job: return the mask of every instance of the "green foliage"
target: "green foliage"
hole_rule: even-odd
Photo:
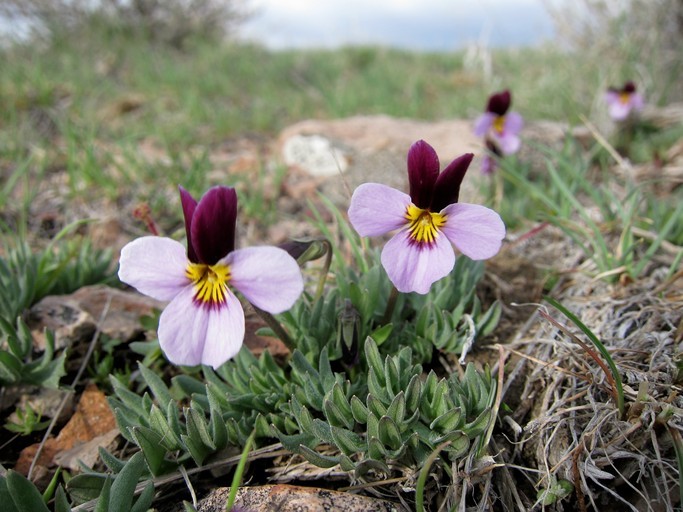
[[[47,295],[70,293],[86,285],[113,282],[113,272],[111,268],[112,255],[110,250],[94,249],[90,240],[79,237],[64,239],[66,235],[81,223],[75,223],[64,228],[44,250],[36,252],[30,249],[27,243],[19,242],[14,245],[8,244],[6,255],[0,258],[0,318],[12,322],[28,308]]]
[[[14,385],[22,383],[56,389],[59,385],[59,381],[66,373],[64,366],[66,353],[62,352],[58,357],[54,359],[54,334],[50,331],[45,331],[46,343],[45,350],[39,358],[34,360],[31,357],[33,350],[33,339],[30,331],[26,324],[21,318],[16,319],[16,325],[6,321],[0,317],[0,346],[7,347],[0,350],[0,386]]]
[[[10,431],[22,435],[28,435],[36,431],[44,430],[50,424],[50,420],[41,421],[41,414],[37,411],[29,404],[24,407],[16,407],[15,413],[18,421],[12,421],[11,417],[6,423],[5,428]]]

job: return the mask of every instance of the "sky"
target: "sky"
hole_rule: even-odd
[[[332,48],[348,44],[372,44],[424,51],[447,51],[461,48],[474,41],[494,47],[532,45],[552,38],[554,33],[553,22],[544,5],[546,0],[252,0],[248,3],[254,10],[254,15],[242,28],[241,36],[245,39],[256,41],[272,49],[323,47]]]

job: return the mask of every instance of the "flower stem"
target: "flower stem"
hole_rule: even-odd
[[[252,306],[255,311],[265,322],[275,334],[287,347],[292,353],[296,347],[291,338],[282,325],[277,321],[273,315],[259,308],[252,304]]]
[[[385,325],[391,322],[393,314],[395,308],[399,293],[396,287],[392,284],[391,290],[383,317],[382,321],[382,325]]]

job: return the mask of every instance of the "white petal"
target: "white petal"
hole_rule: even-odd
[[[446,223],[440,229],[457,248],[461,252],[473,260],[482,260],[494,256],[500,249],[505,233],[505,226],[499,215],[494,211],[483,206],[464,203],[457,203],[447,206],[441,213],[447,216]]]
[[[231,271],[230,285],[242,293],[246,299],[257,307],[272,314],[280,313],[291,308],[303,291],[303,281],[299,265],[286,251],[275,247],[251,247],[231,252],[224,260],[229,266]]]
[[[163,237],[148,236],[134,240],[123,247],[120,258],[118,275],[121,281],[132,286],[142,293],[158,300],[167,301],[172,299],[190,282],[185,274],[188,263],[185,247],[177,241]]]
[[[399,228],[407,224],[405,216],[407,208],[412,202],[409,195],[385,185],[373,183],[366,183],[361,185],[354,191],[348,212],[349,220],[356,231],[362,236],[379,236]]]
[[[455,255],[448,239],[441,233],[437,233],[436,242],[430,245],[414,243],[411,239],[406,229],[395,235],[385,246],[381,255],[381,261],[391,281],[400,293],[415,292],[422,294],[428,293],[432,284],[447,275],[453,268],[455,261]]]
[[[242,345],[245,331],[243,310],[239,301],[231,291],[227,291],[226,300],[222,305],[211,307],[194,302],[194,286],[187,286],[179,293],[163,312],[159,322],[158,335],[161,348],[172,363],[180,365],[190,365],[205,364],[216,368],[237,354]]]

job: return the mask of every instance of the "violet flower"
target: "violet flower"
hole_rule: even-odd
[[[642,95],[637,92],[635,84],[631,81],[627,81],[622,88],[618,89],[611,86],[605,94],[605,100],[607,104],[610,117],[616,121],[621,121],[625,120],[630,116],[632,112],[641,110],[644,105],[644,100]]]
[[[483,206],[457,202],[461,183],[473,156],[470,152],[454,160],[440,173],[439,159],[434,149],[421,139],[411,146],[407,160],[410,195],[382,184],[368,183],[361,185],[354,191],[348,213],[350,222],[361,236],[379,236],[394,230],[399,230],[385,245],[381,254],[381,262],[397,291],[426,294],[434,282],[446,276],[454,266],[455,256],[451,243],[462,253],[474,260],[491,258],[499,251],[506,227],[497,213]]]
[[[303,291],[302,276],[297,262],[283,250],[275,247],[255,247],[235,250],[234,246],[237,206],[237,195],[233,188],[218,186],[207,191],[198,203],[187,191],[179,187],[187,238],[187,249],[179,242],[169,238],[153,236],[139,238],[127,244],[122,250],[120,259],[119,278],[142,293],[158,300],[170,301],[160,316],[158,334],[161,349],[172,363],[182,365],[206,364],[216,368],[237,354],[243,342],[245,331],[244,309],[230,287],[236,289],[255,306],[272,314],[283,312],[291,307]]]
[[[502,155],[508,155],[516,153],[521,148],[521,141],[519,136],[524,124],[522,116],[516,112],[508,112],[511,104],[511,95],[508,89],[504,91],[491,95],[489,98],[485,113],[475,120],[474,132],[478,137],[482,137],[494,144]]]

